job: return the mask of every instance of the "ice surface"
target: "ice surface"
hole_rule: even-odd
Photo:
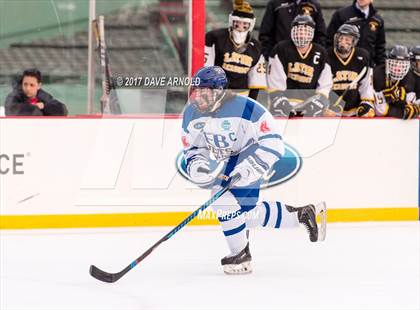
[[[225,276],[220,265],[220,258],[227,254],[227,247],[219,227],[194,227],[184,229],[159,247],[139,265],[115,284],[102,283],[91,277],[88,272],[90,264],[94,264],[107,271],[115,272],[121,270],[167,232],[171,228],[89,229],[0,231],[0,309],[231,309],[420,309],[420,222],[396,222],[392,223],[363,223],[329,224],[326,242],[317,244],[310,243],[304,229],[262,230],[251,231],[251,252],[253,256],[253,274],[240,276]]]

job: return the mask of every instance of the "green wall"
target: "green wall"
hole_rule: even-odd
[[[0,0],[0,48],[6,47],[12,43],[19,42],[25,42],[40,38],[49,38],[60,35],[71,36],[76,32],[86,30],[88,21],[89,11],[89,0]],[[129,7],[156,3],[158,0],[96,0],[96,11],[97,15]]]
[[[41,39],[46,39],[64,35],[69,37],[73,36],[76,32],[87,31],[88,27],[89,7],[89,0],[0,0],[0,48],[6,48],[12,43],[20,43],[34,41]],[[62,83],[52,84],[44,84],[43,88],[57,98],[65,103],[68,107],[70,114],[86,114],[86,106],[87,90],[85,82],[86,78],[81,77],[80,83],[76,83],[66,84]],[[106,14],[106,13],[130,7],[155,4],[158,0],[96,0],[96,15]],[[12,89],[10,83],[0,85],[0,106],[4,104],[4,101],[7,95]],[[98,106],[101,91],[100,87],[96,86],[95,102]]]

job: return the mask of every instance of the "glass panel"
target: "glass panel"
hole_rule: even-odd
[[[25,69],[36,67],[43,73],[42,88],[67,105],[70,115],[87,113],[87,78],[89,1],[83,0],[1,0],[0,5],[0,106],[4,104],[7,94],[12,91],[12,85]],[[188,2],[179,1],[137,0],[96,0],[96,16],[105,15],[105,34],[111,70],[114,77],[158,76],[162,75],[185,76],[187,71],[188,13]],[[123,113],[160,113],[180,111],[185,103],[186,89],[171,89],[149,90],[132,88],[117,90]],[[97,50],[95,56],[96,83],[95,88],[95,114],[100,111],[99,101],[102,92],[101,83],[101,70]],[[166,107],[167,100],[172,102]]]

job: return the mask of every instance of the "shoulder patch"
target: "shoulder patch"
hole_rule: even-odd
[[[263,133],[266,133],[271,131],[271,130],[268,126],[266,121],[265,120],[261,123],[260,127],[260,131]]]
[[[181,141],[182,139],[182,143],[185,149],[186,148],[190,146],[190,145],[187,140],[187,137],[186,136],[182,136]]]

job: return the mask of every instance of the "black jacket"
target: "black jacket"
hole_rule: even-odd
[[[291,27],[291,23],[296,16],[304,13],[311,15],[316,24],[315,34],[314,35],[314,42],[325,45],[326,37],[326,27],[319,2],[316,0],[303,0],[297,5],[295,0],[270,0],[267,5],[264,16],[262,20],[259,32],[259,39],[262,45],[262,53],[267,60],[272,49],[278,42],[290,39]]]
[[[334,35],[340,26],[345,23],[352,24],[358,26],[360,33],[360,38],[358,46],[366,49],[369,53],[372,61],[372,65],[379,65],[385,63],[385,48],[386,44],[384,22],[383,18],[378,13],[376,9],[370,3],[369,15],[366,20],[364,13],[359,10],[356,6],[356,1],[354,1],[353,5],[339,9],[335,11],[327,30],[327,46],[329,47],[333,45]]]
[[[66,106],[62,103],[54,98],[53,96],[41,89],[38,92],[36,97],[38,102],[44,102],[44,109],[40,109],[36,106],[29,103],[29,99],[24,93],[20,85],[16,85],[13,90],[7,97],[5,101],[5,112],[6,116],[66,116],[68,113]]]

